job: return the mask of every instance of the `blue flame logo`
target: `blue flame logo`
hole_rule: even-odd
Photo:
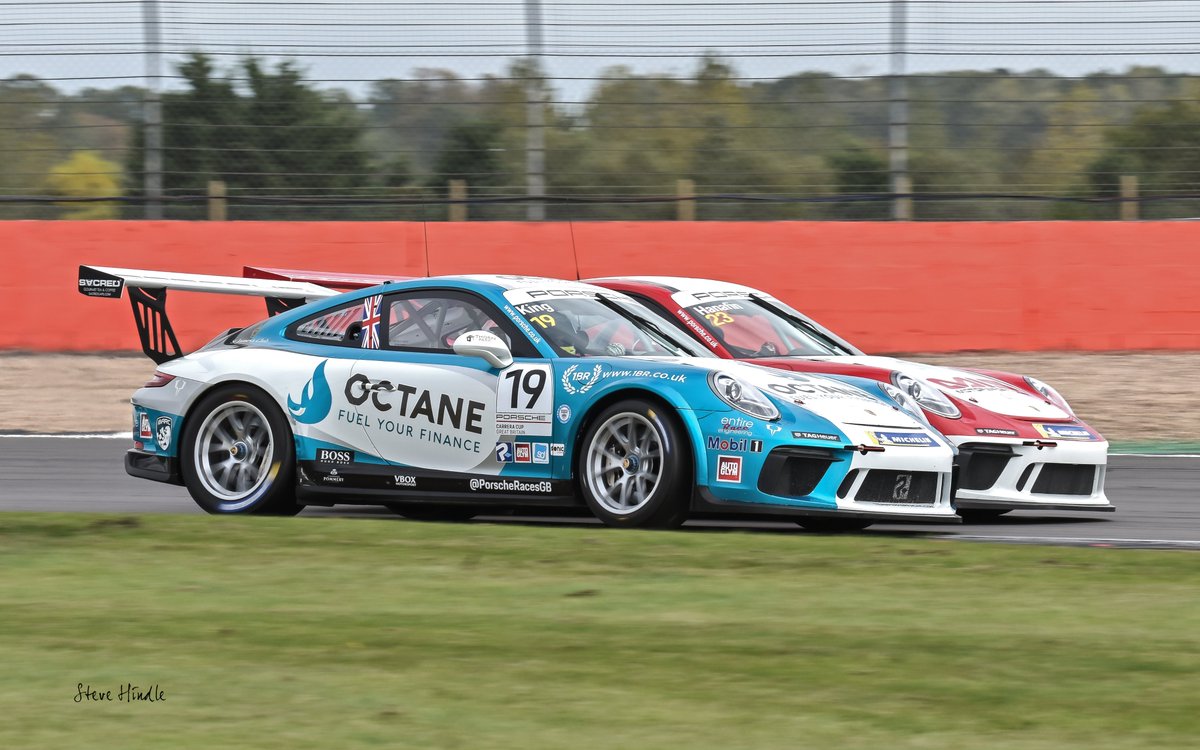
[[[289,395],[287,401],[288,407],[291,414],[296,421],[303,424],[315,424],[326,418],[332,406],[332,394],[324,373],[327,360],[321,362],[316,368],[312,376],[301,392],[299,404]]]

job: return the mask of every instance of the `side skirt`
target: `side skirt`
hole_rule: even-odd
[[[328,505],[356,500],[370,504],[382,504],[391,501],[442,503],[465,505],[492,505],[500,507],[572,507],[583,505],[573,492],[573,483],[567,480],[525,479],[489,475],[467,476],[453,473],[366,464],[338,466],[302,460],[298,468],[298,499],[305,504]]]

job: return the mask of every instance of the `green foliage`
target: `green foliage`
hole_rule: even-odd
[[[1087,182],[1094,197],[1110,197],[1120,195],[1119,180],[1122,175],[1138,176],[1140,197],[1161,198],[1184,194],[1200,195],[1200,104],[1189,101],[1175,101],[1163,106],[1148,106],[1138,111],[1129,124],[1109,133],[1107,150],[1087,167]],[[1143,204],[1141,218],[1195,217],[1200,214],[1200,201],[1193,198],[1177,201]]]
[[[245,59],[233,74],[247,79],[244,90],[236,89],[228,76],[219,76],[208,57],[195,53],[178,68],[189,90],[163,94],[164,188],[165,193],[204,194],[210,180],[224,180],[231,198],[243,195],[317,196],[340,193],[376,183],[370,168],[370,157],[362,142],[364,133],[361,117],[343,94],[315,90],[303,81],[302,73],[291,61],[280,62],[272,72],[254,58]],[[331,210],[261,208],[238,208],[238,218],[323,218],[335,215]],[[142,175],[144,144],[139,136],[131,157],[128,173]],[[198,217],[205,209],[201,206],[172,210],[181,217]],[[130,193],[140,194],[140,184],[131,184]]]
[[[39,193],[42,183],[50,168],[58,158],[59,143],[54,136],[43,127],[42,116],[53,109],[56,93],[53,88],[30,76],[21,75],[0,82],[0,160],[0,195],[35,195]],[[52,205],[23,206],[13,204],[0,206],[0,218],[51,218],[59,212]]]
[[[843,78],[807,71],[771,81],[745,80],[728,60],[705,54],[690,75],[677,77],[613,67],[579,100],[544,91],[547,193],[598,201],[547,207],[553,219],[671,219],[676,206],[635,201],[674,194],[677,179],[692,179],[700,196],[748,196],[759,201],[700,200],[700,219],[886,219],[888,203],[836,202],[838,196],[889,192],[886,164],[889,94],[886,78]],[[355,103],[343,92],[315,88],[291,61],[270,67],[252,57],[224,72],[198,53],[180,64],[184,89],[163,94],[165,187],[169,193],[203,194],[210,180],[225,180],[231,196],[261,195],[438,197],[445,194],[448,179],[467,179],[471,196],[524,194],[527,102],[542,73],[527,61],[517,60],[502,74],[471,83],[446,70],[417,70],[413,80],[383,79],[372,84],[366,103]],[[917,195],[1007,194],[1089,198],[1115,196],[1121,174],[1137,174],[1144,195],[1156,200],[1194,191],[1200,168],[1200,77],[1168,75],[1159,68],[1132,68],[1121,74],[1102,73],[1071,80],[1042,71],[958,71],[908,78],[910,171]],[[51,166],[85,149],[125,165],[127,195],[140,195],[143,179],[142,92],[134,86],[65,94],[27,75],[0,82],[0,193],[30,195],[44,188]],[[972,199],[915,202],[917,219],[1116,218],[1116,204]],[[233,218],[442,218],[446,208],[238,206]],[[1146,204],[1143,217],[1197,216],[1200,203],[1174,200]],[[522,218],[524,205],[500,204],[471,209],[472,218]],[[53,217],[60,211],[49,205],[4,207],[5,215]],[[171,205],[169,216],[201,218],[205,207]]]
[[[499,159],[501,128],[494,123],[482,121],[468,121],[455,126],[448,132],[444,146],[434,165],[431,187],[438,187],[445,193],[447,181],[453,179],[465,180],[470,186],[484,186],[502,184],[504,180]]]
[[[92,151],[73,152],[69,159],[52,167],[46,181],[46,192],[51,195],[79,198],[110,197],[120,194],[120,165],[104,159]],[[111,202],[92,202],[88,203],[61,203],[64,208],[62,218],[83,220],[114,219],[119,217],[117,205]]]
[[[838,195],[861,197],[890,193],[888,165],[883,158],[864,149],[854,149],[829,156],[829,161]],[[865,201],[831,204],[829,218],[846,219],[884,219],[890,214],[890,204],[886,202]]]

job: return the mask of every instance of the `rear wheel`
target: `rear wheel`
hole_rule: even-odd
[[[606,525],[617,527],[674,528],[686,521],[691,485],[689,473],[690,452],[679,420],[664,407],[642,399],[630,399],[616,403],[602,411],[592,422],[580,444],[578,472],[582,494],[590,510]]]
[[[797,524],[809,531],[827,533],[839,533],[860,531],[872,525],[873,521],[853,518],[821,517],[811,517],[795,521]]]
[[[294,443],[288,422],[276,404],[261,390],[244,383],[218,387],[202,398],[190,414],[185,428],[180,451],[181,472],[187,489],[197,504],[208,513],[219,514],[294,515],[304,508],[296,503]]]
[[[389,503],[386,507],[396,513],[412,520],[443,522],[465,522],[478,515],[478,509],[470,506],[441,505],[417,503]]]

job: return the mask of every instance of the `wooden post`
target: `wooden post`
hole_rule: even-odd
[[[207,193],[208,219],[211,221],[223,221],[227,220],[227,192],[226,183],[220,180],[209,180],[207,187]]]
[[[1120,180],[1120,193],[1121,199],[1119,216],[1121,220],[1130,221],[1135,221],[1139,219],[1139,204],[1137,200],[1139,191],[1138,184],[1138,177],[1134,175],[1121,175]]]
[[[893,204],[893,220],[911,221],[913,217],[912,206],[912,185],[911,176],[906,173],[895,176],[894,182],[896,193],[905,197],[895,197]]]
[[[451,201],[465,201],[467,198],[467,184],[465,180],[459,179],[451,179],[449,182],[449,197]],[[450,203],[448,207],[448,221],[467,221],[467,204],[461,203]]]
[[[680,221],[695,221],[696,217],[695,187],[693,179],[678,179],[676,185],[676,192],[678,197],[682,199],[677,202],[677,214],[676,219]]]

